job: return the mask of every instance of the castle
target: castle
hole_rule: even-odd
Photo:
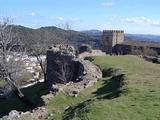
[[[143,51],[145,47],[147,47],[155,51],[159,54],[160,54],[160,43],[155,42],[143,41],[127,40],[123,40],[125,39],[124,35],[124,31],[122,30],[103,30],[102,41],[102,50],[108,54],[124,54],[122,55],[126,54],[130,54],[134,51],[138,50],[139,51]]]
[[[113,48],[118,44],[120,44],[124,42],[124,31],[122,30],[104,30],[103,33],[102,39],[103,51],[104,51],[109,54],[112,54],[114,52]]]

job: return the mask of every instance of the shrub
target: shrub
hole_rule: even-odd
[[[80,46],[79,49],[79,53],[88,52],[90,52],[91,54],[92,50],[92,47],[90,45],[84,44]]]
[[[102,73],[103,77],[107,77],[116,76],[120,74],[121,74],[119,69],[107,68],[106,68],[102,70]]]
[[[90,62],[94,61],[94,58],[92,57],[85,57],[84,60],[89,60]]]
[[[153,56],[157,56],[158,54],[156,51],[152,49],[147,47],[143,47],[143,55]]]
[[[141,47],[137,48],[133,48],[131,49],[131,53],[134,55],[142,55],[153,56],[157,56],[158,54],[156,51],[151,48],[150,48],[146,46],[142,46],[144,47],[139,48]]]
[[[131,53],[133,55],[142,55],[143,53],[141,49],[139,48],[136,49],[132,48]]]
[[[33,75],[31,73],[27,72],[23,72],[19,77],[19,81],[20,83],[29,81],[29,80],[33,78]]]

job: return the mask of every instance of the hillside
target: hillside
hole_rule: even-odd
[[[160,98],[160,79],[159,75],[160,69],[160,65],[155,64],[145,61],[142,59],[135,56],[98,56],[100,57],[95,57],[93,62],[98,65],[101,69],[108,68],[118,68],[122,73],[125,77],[123,84],[118,77],[105,77],[92,86],[83,90],[77,97],[72,97],[65,94],[61,92],[55,96],[47,99],[49,99],[44,110],[49,112],[38,113],[41,117],[36,119],[42,120],[46,119],[47,120],[103,120],[158,120],[160,117],[160,112],[159,108],[160,104],[159,102]],[[0,107],[5,108],[0,113],[3,111],[7,111],[7,109],[11,109],[24,110],[23,106],[16,98],[12,97],[11,101],[5,101],[1,102]],[[26,94],[31,95],[32,93],[32,99],[35,103],[39,101],[39,94],[39,90],[44,86],[34,87],[25,90]],[[32,119],[34,117],[32,113],[30,114],[25,114],[18,120],[25,120]],[[7,106],[3,107],[7,104]]]
[[[126,39],[134,40],[147,41],[160,42],[160,35],[149,35],[145,34],[147,35],[143,34],[125,34]]]
[[[89,35],[97,36],[101,36],[102,35],[102,31],[98,30],[94,29],[96,30],[92,29],[94,30],[85,30],[80,32],[85,33]]]
[[[117,68],[121,69],[121,70],[126,77],[125,82],[122,87],[122,91],[120,93],[118,92],[120,89],[118,86],[118,81],[114,80],[110,77],[104,78],[96,84],[80,93],[79,97],[71,97],[67,96],[62,93],[58,95],[54,98],[48,103],[48,107],[52,112],[47,115],[53,114],[53,117],[49,116],[50,119],[55,118],[53,119],[60,120],[60,119],[67,120],[78,120],[82,119],[95,120],[158,120],[160,117],[159,105],[160,93],[160,79],[159,74],[160,70],[160,66],[155,64],[150,63],[145,61],[144,60],[134,56],[106,56],[102,57],[95,57],[94,63],[101,67],[101,69],[106,68],[111,68],[109,67]],[[117,96],[118,93],[120,94]]]
[[[100,42],[99,41],[96,37],[88,35],[84,33],[79,32],[71,30],[64,30],[53,26],[49,27],[43,27],[36,29],[28,28],[26,27],[13,25],[12,29],[13,33],[16,33],[19,38],[23,41],[25,41],[32,42],[33,43],[37,41],[44,41],[44,40],[52,44],[57,43],[64,43],[68,42],[72,44],[76,47],[82,44],[83,43],[90,44],[94,47],[95,47],[99,46]]]
[[[36,41],[44,41],[51,43],[49,44],[60,43],[68,43],[73,44],[76,48],[80,45],[84,43],[85,44],[89,44],[94,48],[101,48],[101,40],[102,32],[98,30],[93,30],[79,31],[81,32],[70,30],[64,30],[53,26],[47,27],[43,27],[36,29],[29,28],[21,26],[13,25],[13,33],[16,33],[22,41],[27,41],[31,43],[36,43]],[[143,41],[158,42],[160,41],[159,36],[153,35],[147,35],[129,34],[125,34],[125,40],[139,41]]]

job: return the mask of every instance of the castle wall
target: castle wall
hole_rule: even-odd
[[[143,47],[145,46],[139,45],[140,46],[130,45],[122,44],[118,44],[114,46],[113,50],[114,54],[121,55],[134,54],[132,53],[134,49],[135,52],[136,50],[143,51]],[[160,48],[156,47],[147,46],[149,47],[147,48],[154,50],[156,52],[158,52],[156,53],[160,55]]]
[[[123,42],[124,40],[124,31],[118,30],[104,30],[103,33],[102,41],[103,47],[103,51],[105,51],[107,53],[111,54],[113,50],[112,50],[114,46]]]

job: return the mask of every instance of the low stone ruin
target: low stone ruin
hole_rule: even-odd
[[[20,112],[15,110],[10,111],[8,115],[4,116],[1,118],[0,119],[1,120],[44,120],[45,119],[45,115],[48,113],[48,109],[47,111],[46,107],[39,107],[37,108],[36,108],[31,111],[24,112]]]
[[[97,81],[98,79],[102,78],[102,74],[100,69],[88,60],[84,60],[76,58],[75,53],[75,51],[73,47],[68,45],[57,45],[47,51],[47,83],[49,87],[50,91],[51,90],[55,89],[51,86],[55,86],[55,84],[59,84],[59,83],[64,85],[63,87],[59,88],[69,94],[75,94],[79,93],[82,89],[91,85]]]
[[[5,120],[15,120],[19,118],[20,117],[20,113],[18,111],[14,110],[13,110],[6,116],[2,116],[4,117],[0,119]]]
[[[79,92],[85,88],[86,88],[93,85],[93,84],[97,82],[97,80],[101,79],[102,77],[102,73],[100,69],[95,65],[89,61],[87,60],[80,60],[79,62],[83,65],[84,69],[83,68],[83,73],[81,75],[77,76],[77,78],[79,82],[70,82],[66,84],[63,88],[63,91],[69,95],[72,96],[76,96]]]
[[[78,76],[78,74],[81,74],[80,71],[83,71],[83,66],[77,61],[75,61],[75,55],[73,50],[71,51],[70,52],[70,47],[66,46],[65,48],[63,44],[63,48],[62,46],[57,46],[47,51],[47,79],[48,85],[54,84],[56,83],[60,83],[65,84],[69,82],[69,81],[73,81],[76,82],[76,76]]]
[[[147,61],[154,63],[160,64],[160,56],[144,56],[143,58]]]

